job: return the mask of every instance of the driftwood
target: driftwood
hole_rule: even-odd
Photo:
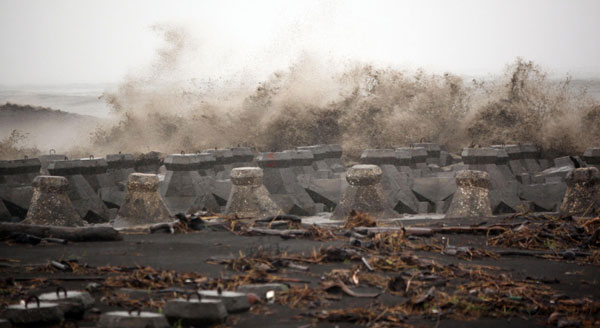
[[[169,233],[172,234],[175,232],[175,225],[180,221],[173,221],[175,222],[161,223],[154,224],[149,227],[150,233],[156,233],[154,232],[164,231]]]
[[[247,230],[247,231],[251,233],[254,233],[266,235],[270,235],[279,236],[284,238],[288,238],[306,235],[308,234],[308,230],[300,229],[279,230],[275,229],[265,229],[252,227]]]
[[[12,223],[0,223],[0,237],[6,237],[13,233],[23,233],[33,235],[42,238],[56,238],[74,242],[109,241],[117,241],[122,240],[122,236],[116,230],[111,227],[105,226],[81,227],[62,227],[35,225]]]
[[[267,223],[277,221],[289,221],[299,223],[301,223],[301,218],[297,216],[293,215],[289,215],[281,214],[280,215],[270,216],[263,218],[255,220],[255,222]]]
[[[356,292],[352,290],[346,285],[342,282],[338,280],[339,281],[330,281],[321,283],[321,288],[326,291],[332,290],[333,289],[338,288],[346,294],[353,297],[362,298],[373,298],[377,297],[381,294],[379,293],[362,293]]]
[[[464,233],[500,233],[510,228],[505,225],[493,225],[489,226],[484,226],[478,227],[464,226],[434,227],[359,227],[353,228],[355,232],[371,236],[380,233],[404,232],[405,235],[424,236],[431,236],[437,233],[443,234]]]
[[[519,250],[513,249],[515,250],[500,250],[490,251],[496,254],[502,256],[531,256],[535,257],[540,256],[560,256],[564,258],[568,258],[569,256],[576,257],[586,257],[591,255],[591,252],[577,251],[556,251],[530,250]]]

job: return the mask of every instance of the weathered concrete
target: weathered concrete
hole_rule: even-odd
[[[415,143],[411,144],[411,147],[416,148],[424,148],[427,152],[426,164],[434,164],[439,166],[440,164],[440,158],[441,148],[439,144],[435,143],[429,143],[424,142],[420,143]]]
[[[109,180],[109,185],[101,187],[98,192],[100,197],[109,208],[119,208],[123,203],[125,198],[127,181],[129,174],[135,173],[135,162],[132,154],[110,154],[106,156],[107,167],[106,174]]]
[[[326,148],[325,153],[325,160],[330,170],[334,173],[342,173],[346,171],[346,167],[341,158],[343,154],[343,150],[341,145],[337,144],[328,144],[323,146],[327,147]]]
[[[220,212],[220,207],[211,191],[211,185],[213,181],[210,177],[201,177],[198,171],[203,163],[200,155],[196,154],[182,155],[176,154],[166,156],[164,163],[167,170],[164,179],[160,184],[159,191],[171,213],[194,213],[200,210],[209,210],[215,212]]]
[[[99,193],[100,189],[105,188],[109,188],[114,186],[114,182],[111,178],[107,173],[108,165],[104,158],[95,158],[91,157],[89,158],[83,158],[79,160],[81,165],[79,172],[86,180],[92,188],[94,192]]]
[[[216,160],[213,154],[209,153],[199,153],[195,155],[199,161],[198,172],[201,176],[206,176],[210,177],[214,179],[216,175],[215,168]]]
[[[11,322],[11,324],[17,327],[21,326],[40,327],[59,323],[65,318],[58,304],[49,302],[39,302],[39,299],[31,301],[31,296],[26,303],[10,305],[6,307],[3,312],[3,317]]]
[[[211,181],[211,186],[210,188],[217,202],[222,208],[226,206],[232,189],[232,183],[230,179],[224,180],[217,180],[213,178]]]
[[[453,195],[457,189],[456,180],[454,172],[450,172],[445,175],[419,178],[415,178],[412,184],[412,190],[419,201],[426,201],[431,204],[431,206],[436,213],[440,214],[446,212],[450,204]]]
[[[99,319],[96,326],[98,328],[166,328],[171,327],[163,314],[151,312],[140,312],[134,311],[130,312],[124,311],[115,311],[111,312],[107,312],[102,314]]]
[[[158,152],[150,151],[152,152],[135,154],[134,153],[135,169],[136,172],[145,173],[156,174],[162,164],[162,154]]]
[[[68,157],[64,154],[57,154],[51,150],[49,154],[39,156],[39,159],[41,164],[40,173],[43,175],[49,175],[47,168],[49,164],[50,163],[54,161],[63,160],[68,160]]]
[[[492,213],[489,196],[490,180],[488,173],[483,171],[464,170],[457,172],[456,177],[457,190],[454,194],[449,208],[446,214],[446,218],[470,217],[491,216]]]
[[[40,175],[41,163],[38,158],[34,158],[30,159],[26,158],[24,159],[14,160],[0,161],[0,184],[30,185],[36,176]]]
[[[509,162],[509,157],[506,151],[502,148],[497,148],[485,147],[483,148],[467,148],[463,149],[462,156],[466,169],[470,170],[483,171],[488,173],[490,180],[489,196],[493,212],[497,214],[520,212],[524,205],[522,201],[518,198],[519,184],[514,175],[506,164]]]
[[[257,165],[264,171],[263,183],[273,199],[286,214],[305,215],[303,216],[315,214],[315,205],[312,199],[306,191],[298,182],[292,167],[294,163],[290,152],[271,152],[267,153],[259,153],[256,159]]]
[[[458,163],[462,161],[462,159],[459,155],[450,153],[447,152],[442,150],[441,152],[440,150],[440,167],[443,167]]]
[[[572,170],[577,167],[585,167],[586,165],[584,161],[577,156],[564,156],[553,159],[554,167],[549,168],[535,174],[532,178],[532,183],[557,182],[564,182],[567,175]]]
[[[398,152],[393,149],[367,149],[361,154],[360,161],[361,164],[370,164],[379,166],[383,173],[381,183],[384,191],[393,209],[399,213],[404,213],[415,214],[419,212],[419,202],[413,193],[410,188],[411,183],[409,180],[409,174],[398,171],[397,167],[399,163]]]
[[[87,160],[68,160],[64,161],[56,161],[49,164],[48,171],[55,176],[64,176],[69,181],[68,188],[68,196],[81,218],[90,223],[99,223],[108,222],[110,218],[110,214],[107,208],[98,195],[92,188],[83,175],[92,172],[94,163]]]
[[[135,173],[135,162],[133,154],[120,154],[110,154],[106,156],[107,168],[107,172],[111,175],[113,180],[117,182],[125,181],[126,182],[130,174]]]
[[[426,149],[422,147],[401,147],[396,149],[396,151],[398,154],[399,160],[398,164],[400,172],[408,173],[411,178],[415,178],[430,175],[430,170],[427,163],[427,158],[428,154]],[[406,166],[408,160],[408,164],[409,170]]]
[[[600,169],[600,147],[595,147],[597,148],[589,148],[584,152],[583,159],[588,166],[594,166],[599,169]]]
[[[549,182],[541,184],[522,185],[519,195],[522,199],[532,202],[533,206],[532,210],[538,212],[543,212],[545,211],[554,212],[558,211],[564,197],[566,190],[566,184],[560,180],[556,182]]]
[[[208,290],[203,290],[199,292],[203,299],[209,299],[220,300],[224,304],[226,309],[228,313],[237,313],[247,311],[250,307],[250,305],[247,294],[236,292],[230,291]]]
[[[234,158],[233,153],[231,149],[207,149],[202,151],[204,153],[208,153],[212,154],[215,158],[215,164],[214,168],[215,170],[216,178],[220,180],[224,180],[229,178],[231,171],[233,167]]]
[[[318,178],[314,177],[310,179],[308,185],[305,189],[311,198],[315,203],[324,205],[324,210],[329,212],[333,211],[341,199],[346,190],[349,185],[344,175],[337,178]]]
[[[225,211],[225,215],[237,215],[238,217],[255,218],[283,213],[280,207],[273,201],[269,192],[263,184],[263,169],[256,167],[248,167],[244,168],[236,168],[231,171],[231,181],[233,185],[227,204]]]
[[[58,304],[66,318],[70,318],[81,319],[83,316],[85,311],[93,306],[95,302],[94,298],[87,291],[67,290],[60,290],[60,287],[56,292],[44,293],[39,296],[40,301],[52,302]]]
[[[72,204],[67,194],[68,186],[69,182],[66,178],[58,176],[37,176],[33,182],[33,195],[30,207],[28,211],[27,216],[23,223],[40,225],[61,226],[83,226],[85,223],[80,216]]]
[[[192,326],[199,327],[224,322],[227,317],[228,313],[225,306],[221,300],[215,299],[198,299],[202,296],[197,296],[190,295],[191,299],[185,299],[181,298],[167,301],[165,306],[163,312],[171,324],[179,323],[183,326]]]
[[[333,213],[331,219],[334,220],[345,220],[353,210],[359,212],[367,213],[377,219],[393,218],[400,216],[392,208],[384,192],[381,183],[382,171],[377,165],[356,165],[349,169],[346,176],[349,186],[346,190],[340,202]]]
[[[330,150],[327,145],[314,145],[310,146],[306,146],[296,147],[297,150],[306,150],[312,152],[313,156],[313,169],[316,171],[332,171],[328,164],[326,160],[330,155],[328,153]]]
[[[284,153],[288,153],[291,158],[291,166],[292,170],[296,175],[299,179],[302,176],[309,177],[314,175],[315,171],[312,166],[314,159],[312,152],[305,150],[285,150]]]
[[[562,203],[559,211],[564,214],[572,214],[593,216],[600,214],[600,173],[598,169],[594,167],[588,167],[586,168],[578,168],[573,170],[566,176],[565,181],[567,185],[567,189]]]
[[[33,188],[31,185],[11,184],[0,184],[0,199],[4,204],[13,217],[17,217],[21,219],[24,219],[30,205],[33,194]]]
[[[530,174],[534,174],[543,170],[538,161],[540,158],[540,149],[538,146],[531,144],[525,144],[520,146],[521,151],[523,158],[524,167]]]
[[[7,221],[11,220],[12,216],[4,204],[4,203],[0,198],[0,221]]]
[[[232,166],[233,168],[244,167],[249,167],[253,166],[254,157],[254,153],[251,148],[247,147],[232,147],[231,150],[233,158],[232,161],[233,161]]]
[[[523,163],[524,155],[521,151],[520,145],[510,144],[512,145],[496,145],[491,147],[495,148],[499,148],[504,149],[508,156],[508,162],[507,164],[512,174],[517,177],[523,174],[529,174]]]
[[[119,210],[116,218],[113,224],[115,228],[119,228],[140,225],[144,225],[171,221],[171,215],[164,201],[158,192],[159,182],[157,175],[151,174],[134,173],[129,176],[127,188],[127,193],[124,203]]]

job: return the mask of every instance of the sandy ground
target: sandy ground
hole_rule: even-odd
[[[39,245],[35,246],[6,243],[0,246],[0,279],[15,279],[26,282],[28,278],[44,278],[50,280],[60,280],[60,284],[69,288],[83,288],[91,281],[101,282],[107,276],[88,276],[66,272],[41,272],[32,268],[46,265],[52,260],[77,260],[79,265],[102,266],[106,265],[127,267],[138,266],[181,272],[193,272],[215,279],[240,273],[229,270],[225,265],[206,263],[211,258],[238,257],[239,253],[254,254],[260,247],[272,253],[309,254],[316,250],[330,246],[346,247],[349,240],[319,241],[304,239],[285,239],[275,236],[239,236],[227,231],[200,231],[184,234],[126,234],[123,241]],[[467,266],[482,265],[499,267],[497,272],[508,275],[513,279],[533,279],[570,298],[587,298],[596,300],[600,298],[599,266],[580,262],[517,256],[504,256],[498,259],[482,258],[467,260],[441,254],[436,252],[414,251],[415,255],[423,259],[432,259],[443,265],[460,264]],[[339,309],[383,304],[389,306],[405,301],[404,297],[383,292],[377,299],[357,298],[342,294],[340,300],[328,302],[322,309],[291,308],[280,304],[261,305],[262,311],[253,311],[230,316],[227,324],[238,327],[300,327],[305,325],[323,327],[352,327],[354,323],[320,321],[302,314],[323,309]],[[545,327],[547,316],[531,316],[523,318],[511,315],[501,318],[480,318],[469,321],[460,321],[444,318],[440,321],[421,317],[409,318],[405,323],[419,327]],[[305,272],[282,268],[276,275],[306,281],[309,287],[318,289],[321,276],[335,269],[351,269],[361,265],[360,260],[331,263],[308,264],[309,270]],[[483,249],[494,250],[485,246],[486,235],[445,235],[453,246],[470,246]],[[97,309],[103,310],[118,308],[99,302],[103,294],[95,293]],[[89,314],[80,327],[92,327],[97,316]],[[376,292],[378,288],[361,286],[352,289],[361,292]],[[428,242],[441,243],[441,234],[425,238]],[[53,290],[54,287],[45,286],[45,290]],[[388,272],[384,275],[394,276],[393,272]]]

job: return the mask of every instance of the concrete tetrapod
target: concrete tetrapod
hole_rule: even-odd
[[[331,219],[334,220],[344,220],[349,216],[352,210],[363,213],[367,213],[377,219],[393,218],[399,216],[391,207],[381,185],[382,170],[377,165],[355,165],[347,171],[346,179],[349,184],[339,204],[333,213]]]
[[[456,178],[457,189],[453,196],[452,201],[445,217],[448,218],[469,217],[492,216],[489,194],[490,179],[488,173],[483,171],[467,170],[457,171]]]
[[[588,167],[584,168],[577,168],[568,173],[565,179],[567,185],[567,189],[560,208],[560,212],[564,214],[593,215],[600,214],[600,174],[598,169],[594,167]]]
[[[584,153],[583,158],[585,162],[588,166],[594,166],[600,170],[600,147],[595,147],[597,148],[590,148],[586,149]]]
[[[0,221],[8,221],[11,219],[11,215],[10,213],[4,204],[4,203],[0,198]]]
[[[397,165],[400,163],[398,153],[393,149],[367,149],[361,154],[360,161],[361,164],[369,164],[379,166],[382,171],[382,187],[391,205],[396,212],[401,213],[407,213],[414,214],[418,213],[419,207],[419,202],[411,190],[409,184],[409,177],[407,173],[397,171]]]
[[[263,169],[263,184],[270,194],[272,199],[277,203],[284,213],[304,216],[315,215],[315,205],[312,199],[306,191],[298,182],[292,167],[301,163],[294,163],[292,156],[292,152],[270,152],[268,153],[259,153],[256,160],[258,166]]]
[[[37,176],[33,182],[33,194],[30,207],[27,213],[26,219],[22,223],[39,225],[62,226],[83,226],[85,223],[80,216],[72,204],[67,194],[69,182],[66,178],[58,176]]]
[[[129,174],[134,173],[135,160],[132,154],[110,154],[106,156],[107,168],[106,175],[111,183],[107,186],[104,186],[99,189],[100,198],[110,207],[120,207],[124,201],[126,193],[126,185]]]
[[[263,169],[256,167],[232,168],[231,175],[232,188],[225,211],[225,215],[237,215],[238,217],[255,218],[282,213],[281,208],[272,200],[268,191],[262,183],[263,173]]]
[[[215,212],[219,212],[220,208],[215,198],[211,192],[212,177],[202,177],[198,171],[203,163],[201,159],[204,155],[200,154],[174,154],[166,156],[164,163],[167,170],[164,179],[159,187],[159,192],[172,213],[194,213],[199,210],[206,209]]]
[[[159,180],[157,175],[153,174],[134,173],[129,176],[127,187],[127,193],[124,203],[120,208],[114,223],[114,228],[119,228],[138,225],[143,225],[171,221],[171,215],[164,201],[158,192]]]
[[[51,162],[48,166],[48,170],[51,175],[65,177],[69,181],[67,194],[73,205],[81,217],[89,223],[101,223],[108,222],[111,217],[109,210],[92,187],[84,175],[93,176],[94,172],[97,168],[95,160],[86,159],[88,160],[68,160]],[[106,169],[104,164],[102,170]]]
[[[22,184],[29,185],[36,176],[40,175],[41,162],[38,158],[13,160],[0,161],[0,184]]]

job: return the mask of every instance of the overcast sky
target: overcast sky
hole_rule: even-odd
[[[448,71],[468,75],[498,74],[518,56],[534,61],[556,74],[570,73],[577,77],[600,77],[600,1],[549,0],[531,1],[449,1],[299,1],[169,1],[127,0],[111,1],[73,0],[0,0],[0,84],[117,83],[126,76],[146,69],[156,56],[156,49],[162,45],[161,38],[150,27],[156,24],[177,27],[187,35],[188,75],[203,78],[243,72],[261,77],[275,70],[284,68],[305,55],[340,63],[359,61],[410,69],[419,67],[438,72]]]

